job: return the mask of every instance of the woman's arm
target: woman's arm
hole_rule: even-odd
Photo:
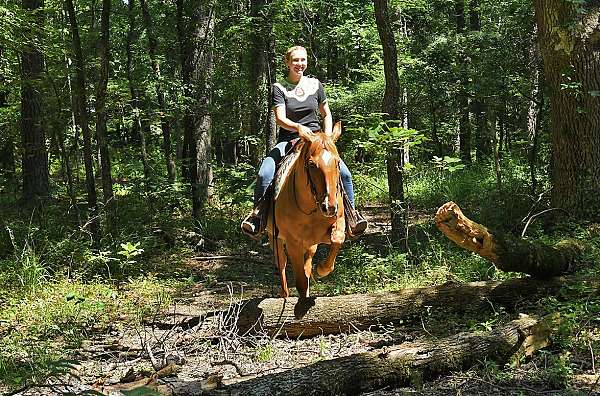
[[[301,135],[312,134],[312,131],[307,127],[291,120],[287,118],[286,114],[285,105],[275,106],[274,109],[275,117],[277,125],[285,129],[293,131],[297,131]]]
[[[320,112],[323,119],[323,130],[326,134],[331,135],[332,133],[332,115],[327,101],[325,101],[320,104]]]

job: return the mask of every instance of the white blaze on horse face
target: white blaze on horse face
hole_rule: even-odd
[[[324,150],[322,154],[322,159],[324,163],[324,165],[328,166],[331,161],[332,161],[334,157],[333,155],[330,151]]]

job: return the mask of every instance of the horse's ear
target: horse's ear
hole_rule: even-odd
[[[342,130],[342,126],[341,121],[339,121],[334,125],[332,135],[332,139],[334,142],[337,141],[341,134]]]

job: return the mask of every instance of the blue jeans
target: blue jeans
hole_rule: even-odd
[[[284,156],[287,150],[291,149],[291,143],[287,141],[281,141],[272,149],[262,162],[258,172],[257,179],[254,191],[254,201],[255,205],[264,194],[275,175],[276,167]],[[346,164],[340,158],[340,172],[343,186],[354,209],[354,193],[351,173]]]

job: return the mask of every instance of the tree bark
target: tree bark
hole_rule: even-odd
[[[456,99],[458,108],[459,124],[459,151],[461,160],[466,164],[471,164],[471,130],[469,112],[468,87],[467,64],[465,51],[459,43],[458,55],[459,72],[459,85]],[[455,0],[455,12],[457,37],[460,39],[465,34],[465,25],[464,0]]]
[[[384,70],[386,82],[382,111],[387,114],[388,120],[398,120],[400,116],[399,105],[401,98],[397,61],[397,50],[388,13],[388,0],[374,0],[374,8],[377,27],[383,50],[384,60]],[[386,162],[389,190],[392,232],[392,237],[395,242],[399,242],[406,237],[406,217],[403,176],[402,172],[404,156],[403,150],[398,148],[391,148],[388,152]]]
[[[468,219],[454,202],[448,202],[439,208],[435,217],[436,226],[450,239],[458,245],[479,255],[491,261],[501,270],[525,273],[537,278],[546,278],[574,272],[580,263],[583,248],[580,242],[569,240],[561,242],[554,246],[550,246],[540,242],[531,242],[508,235],[503,235],[490,232],[487,228]]]
[[[89,227],[92,237],[93,243],[97,246],[100,242],[100,234],[98,216],[97,196],[94,177],[93,160],[91,133],[89,126],[88,107],[88,102],[86,89],[85,66],[74,5],[72,0],[66,0],[65,4],[69,18],[72,38],[72,43],[75,60],[75,76],[74,99],[77,109],[75,113],[77,123],[82,130],[84,146],[84,161],[86,177],[86,183],[89,217]]]
[[[549,337],[558,326],[559,320],[558,316],[551,316],[539,321],[535,318],[524,316],[492,331],[484,332],[463,333],[437,340],[405,343],[381,349],[318,362],[308,366],[279,373],[271,374],[216,389],[208,394],[221,395],[273,395],[277,394],[294,395],[355,395],[389,386],[403,386],[431,379],[450,371],[460,370],[470,367],[483,359],[503,364],[513,356],[529,356],[535,351],[549,344]],[[185,388],[176,393],[180,395],[187,394]]]
[[[576,217],[598,219],[600,216],[600,151],[600,127],[600,45],[600,4],[596,1],[578,3],[559,0],[534,0],[540,47],[544,65],[545,78],[549,87],[553,166],[552,177],[553,181],[552,198],[553,206],[563,208]]]
[[[190,100],[185,110],[184,123],[185,132],[189,146],[189,158],[193,161],[189,166],[192,201],[192,215],[196,222],[200,221],[201,212],[211,195],[212,174],[211,159],[211,115],[212,77],[214,37],[214,4],[209,0],[197,0],[187,4],[191,23],[187,30],[189,34],[185,43],[183,71],[183,79],[186,90],[186,95]]]
[[[534,43],[531,44],[529,53],[531,62],[533,65],[533,70],[531,78],[532,88],[527,118],[528,143],[528,158],[530,174],[532,196],[535,196],[537,191],[537,161],[538,139],[541,128],[541,111],[543,107],[544,99],[544,94],[541,88],[543,75],[541,70],[542,66],[540,56],[539,47],[536,42],[537,36],[537,25],[534,29]]]
[[[148,48],[151,64],[155,79],[157,100],[159,108],[159,117],[161,125],[161,129],[163,134],[163,150],[165,157],[168,179],[170,183],[174,183],[176,176],[176,171],[171,141],[171,122],[165,100],[165,96],[162,87],[162,80],[159,63],[157,57],[157,51],[158,43],[155,35],[153,22],[145,0],[140,0],[143,19],[148,38]]]
[[[40,82],[43,69],[44,59],[40,47],[44,30],[43,0],[22,0],[23,7],[26,11],[31,13],[34,23],[27,26],[31,27],[30,41],[24,45],[21,56],[21,140],[23,152],[22,159],[23,187],[23,200],[27,202],[32,199],[46,196],[50,193],[49,182],[48,156],[46,145],[45,125],[43,123],[43,108],[41,86]]]
[[[100,154],[100,159],[104,210],[106,211],[107,229],[111,235],[116,236],[117,228],[117,222],[116,205],[113,190],[110,155],[107,139],[107,122],[106,105],[107,87],[109,76],[109,69],[110,65],[109,58],[110,51],[109,30],[109,25],[111,5],[111,0],[102,0],[101,29],[101,34],[99,44],[100,72],[100,77],[98,82],[95,107],[97,116],[96,127],[96,133]]]

